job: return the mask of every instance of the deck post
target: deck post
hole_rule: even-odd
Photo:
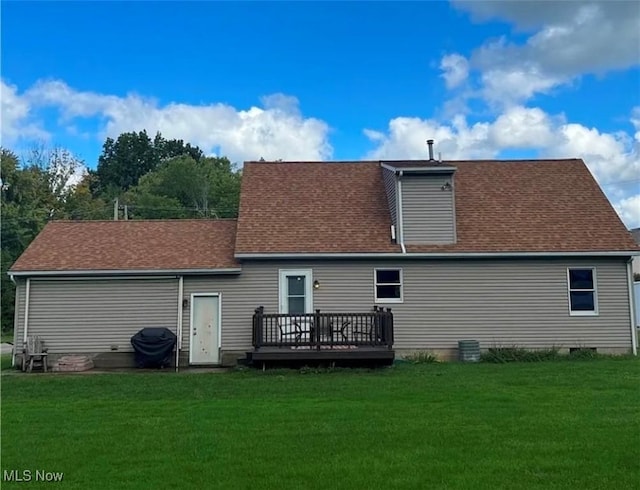
[[[370,339],[373,346],[379,341],[380,337],[384,335],[385,324],[384,317],[384,308],[373,305],[373,328],[371,332]]]
[[[389,350],[391,350],[394,342],[393,335],[394,327],[393,322],[394,324],[392,309],[387,307],[387,319],[385,323],[387,324],[387,335],[386,339],[387,345]]]
[[[260,348],[263,342],[263,337],[264,307],[260,306],[255,309],[253,320],[254,320],[254,346],[257,351]]]
[[[313,326],[314,324],[314,338],[313,340],[316,344],[317,351],[321,349],[321,344],[320,340],[321,340],[320,336],[321,332],[320,333],[321,328],[320,321],[320,309],[316,309],[315,312]]]

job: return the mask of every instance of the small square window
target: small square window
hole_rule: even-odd
[[[401,269],[376,269],[374,274],[375,302],[380,303],[402,302],[402,273]]]
[[[569,310],[571,315],[598,315],[595,269],[588,268],[578,269],[570,268],[568,272]]]

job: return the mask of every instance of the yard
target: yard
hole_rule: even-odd
[[[441,364],[401,365],[379,370],[311,372],[285,371],[178,374],[173,373],[82,375],[2,375],[2,470],[32,470],[30,488],[46,488],[50,483],[35,483],[35,470],[65,473],[59,488],[159,488],[291,488],[461,488],[551,489],[556,488],[637,488],[640,477],[640,363],[635,359],[503,364]],[[6,488],[26,486],[4,482]]]

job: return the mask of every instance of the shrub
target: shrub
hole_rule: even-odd
[[[572,359],[586,360],[595,359],[603,357],[600,353],[599,355],[596,350],[591,348],[576,348],[574,349],[570,349],[568,357]]]
[[[403,357],[405,360],[413,364],[425,364],[436,363],[440,362],[437,356],[427,351],[419,351],[411,353]]]
[[[518,362],[535,362],[561,359],[561,355],[557,347],[553,347],[548,349],[534,350],[530,350],[514,346],[511,347],[494,347],[490,348],[485,352],[481,353],[481,362],[499,363]]]

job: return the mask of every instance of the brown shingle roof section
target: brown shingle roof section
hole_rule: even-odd
[[[582,160],[546,160],[542,161],[444,161],[442,165],[455,166],[455,188],[457,243],[450,245],[416,245],[407,247],[407,252],[594,252],[639,250]],[[400,249],[390,241],[390,220],[379,162],[343,162],[257,163],[245,164],[243,177],[236,249],[237,254],[298,253],[396,252]],[[384,161],[391,166],[402,167],[433,166],[434,162]]]
[[[502,162],[450,162],[458,168],[455,175],[458,247],[463,250],[498,252],[521,251],[541,252],[606,251],[637,250],[630,235],[582,160],[562,160]]]
[[[239,219],[233,220],[76,221],[57,221],[49,223],[11,268],[13,272],[40,271],[79,271],[223,269],[240,267],[233,254],[238,254],[357,253],[377,253],[400,252],[400,247],[390,241],[390,217],[379,162],[247,163],[244,168]],[[457,243],[449,245],[414,245],[406,247],[408,252],[607,252],[640,250],[584,164],[581,160],[489,162],[451,161],[442,163],[457,168],[454,175],[456,210]],[[411,167],[419,166],[421,162],[411,162]]]
[[[390,241],[391,220],[382,180],[382,170],[378,162],[338,163],[246,163],[243,170],[236,253],[304,253],[323,252],[334,253],[397,252],[401,249]]]
[[[27,271],[142,270],[170,270],[236,268],[240,266],[233,257],[236,225],[236,220],[170,220],[132,221],[55,221],[48,224],[11,268],[13,272]]]

